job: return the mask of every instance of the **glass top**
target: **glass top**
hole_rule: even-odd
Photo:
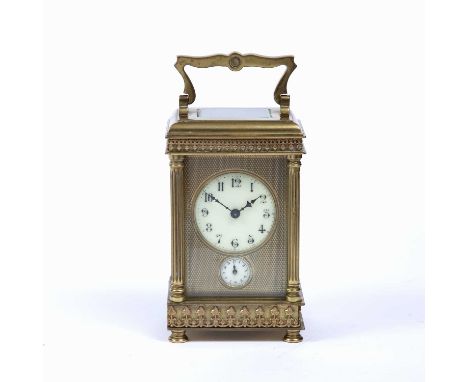
[[[190,111],[188,117],[189,119],[210,120],[260,120],[277,119],[276,112],[269,108],[199,108]]]

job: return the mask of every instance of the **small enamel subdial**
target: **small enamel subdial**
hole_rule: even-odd
[[[276,217],[276,202],[272,191],[266,182],[253,174],[242,172],[226,172],[210,179],[201,187],[194,200],[194,216],[198,230],[207,244],[219,251],[226,253],[244,253],[256,250],[262,245],[267,242],[274,228]]]
[[[220,278],[223,284],[231,288],[242,288],[248,284],[252,276],[252,272],[251,267],[247,260],[243,258],[239,257],[231,257],[226,259],[221,263],[220,272]]]

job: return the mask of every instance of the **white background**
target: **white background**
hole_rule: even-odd
[[[250,32],[252,3],[238,9],[215,2],[168,6],[137,2],[47,3],[43,14],[40,1],[5,1],[0,4],[0,352],[2,381],[38,380],[42,369],[39,355],[45,355],[46,380],[160,380],[173,357],[186,362],[187,368],[172,369],[169,377],[229,377],[219,374],[218,364],[239,365],[233,376],[315,379],[318,381],[346,380],[422,380],[421,242],[416,244],[398,273],[403,251],[395,251],[395,264],[387,256],[381,258],[388,266],[366,263],[359,270],[351,262],[340,272],[339,261],[347,260],[339,253],[341,246],[356,256],[356,242],[343,244],[317,222],[326,219],[323,206],[331,206],[327,193],[322,192],[322,202],[303,200],[302,208],[315,212],[303,219],[302,275],[307,304],[305,342],[298,346],[274,342],[192,342],[175,348],[165,342],[160,299],[165,299],[169,255],[142,234],[144,251],[129,251],[140,263],[122,260],[127,270],[113,257],[105,270],[102,249],[91,264],[85,251],[73,254],[74,245],[105,247],[131,230],[100,217],[107,225],[114,224],[114,238],[103,244],[77,225],[91,224],[99,217],[97,202],[66,185],[70,202],[53,190],[60,185],[56,162],[69,161],[73,153],[56,151],[62,146],[76,150],[92,132],[82,133],[82,142],[70,138],[75,118],[94,122],[98,129],[108,129],[91,116],[109,117],[121,127],[125,123],[112,116],[133,112],[137,103],[146,127],[151,118],[155,171],[165,159],[160,148],[162,123],[175,106],[182,86],[169,56],[234,51],[274,54],[293,53],[299,65],[289,85],[293,108],[307,126],[309,153],[303,161],[303,196],[305,188],[316,194],[326,186],[339,196],[335,201],[345,210],[338,217],[349,220],[350,203],[341,203],[349,197],[349,186],[341,191],[332,190],[332,182],[342,182],[343,174],[324,180],[327,166],[343,162],[343,167],[367,146],[350,134],[346,137],[357,150],[346,157],[334,148],[346,128],[364,129],[374,115],[377,127],[386,122],[385,117],[400,121],[392,133],[395,140],[403,133],[399,127],[410,114],[417,120],[410,133],[420,137],[412,140],[416,160],[420,158],[421,121],[397,101],[425,95],[426,184],[427,379],[431,381],[466,380],[467,120],[468,103],[467,5],[462,0],[428,1],[425,10],[425,68],[422,67],[422,4],[395,2],[311,2],[308,9],[288,3],[289,13],[282,12],[279,4],[260,5],[251,18],[265,24]],[[271,104],[272,84],[278,75],[211,72],[195,83],[200,95],[197,104],[225,104],[248,100],[248,105]],[[85,101],[97,94],[117,99],[122,95],[119,87],[106,86],[120,81],[120,88],[132,75],[146,80],[137,82],[137,92],[101,111]],[[388,241],[393,248],[403,248],[403,234],[381,217],[374,221],[396,234]],[[46,337],[42,336],[42,253],[44,252],[46,284]],[[85,171],[94,171],[89,163],[75,161],[75,183],[86,183]],[[357,231],[364,218],[357,215],[357,224],[333,226],[338,238]],[[418,222],[417,206],[402,213],[402,231]],[[95,206],[85,220],[72,204],[81,199]],[[396,198],[406,206],[416,199],[417,189]],[[222,31],[214,33],[211,22],[215,14],[223,18]],[[371,148],[383,133],[379,128],[373,136],[362,135]],[[144,60],[129,62],[141,52],[151,52],[150,65]],[[377,71],[383,70],[407,80],[395,83]],[[156,83],[166,83],[167,99],[158,96]],[[110,156],[109,140],[100,146],[102,157]],[[123,75],[112,74],[112,65],[126,66]],[[229,84],[231,96],[212,94]],[[193,16],[206,21],[188,31]],[[416,77],[425,69],[424,94]],[[388,169],[410,173],[398,161]],[[373,212],[366,200],[360,206],[367,217]],[[46,133],[44,182],[42,125]],[[363,176],[349,185],[366,189]],[[381,164],[385,155],[374,151],[373,159]],[[131,116],[132,127],[139,129],[138,114]],[[74,241],[66,243],[58,234],[66,232]],[[367,259],[370,243],[357,255]],[[255,85],[255,92],[246,95],[244,88]],[[143,140],[128,134],[140,148]],[[117,79],[104,84],[108,72]],[[54,115],[63,116],[58,129]],[[60,213],[61,205],[74,214]],[[68,114],[54,105],[68,106]],[[405,231],[410,236],[422,227]],[[143,195],[147,207],[153,201]],[[375,107],[386,114],[376,116]],[[372,88],[375,98],[365,93]]]
[[[423,377],[423,10],[422,1],[328,1],[290,5],[280,1],[235,2],[173,2],[162,7],[155,1],[92,1],[73,2],[45,1],[45,264],[46,292],[45,375],[47,381],[151,381],[165,376],[172,380],[268,380],[307,379],[323,381],[421,381]],[[302,161],[302,198],[301,279],[307,305],[303,310],[306,328],[301,346],[272,341],[194,341],[182,346],[167,343],[165,305],[170,265],[169,163],[164,153],[166,121],[176,106],[183,82],[173,67],[177,54],[201,55],[233,51],[271,55],[294,54],[298,67],[289,84],[292,107],[307,131],[307,154]],[[281,70],[248,70],[238,73],[217,69],[194,72],[194,84],[199,91],[196,106],[273,106],[272,93]]]

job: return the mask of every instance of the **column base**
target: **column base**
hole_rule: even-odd
[[[179,303],[185,301],[185,289],[183,285],[177,284],[171,284],[169,290],[169,300],[173,302]]]
[[[177,295],[170,295],[169,298],[170,301],[178,303],[186,301],[185,300],[185,296],[181,295],[183,296]]]
[[[286,296],[286,298],[288,302],[297,303],[303,303],[303,298],[301,290],[300,284],[296,285],[288,286]]]
[[[302,303],[303,301],[303,299],[301,295],[300,294],[298,295],[287,295],[286,298],[288,302],[297,303]]]

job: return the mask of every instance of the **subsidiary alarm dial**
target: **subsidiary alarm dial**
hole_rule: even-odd
[[[252,276],[252,270],[250,265],[246,259],[239,257],[231,257],[226,259],[221,263],[220,270],[220,278],[223,284],[228,287],[233,288],[242,288],[248,284]]]

